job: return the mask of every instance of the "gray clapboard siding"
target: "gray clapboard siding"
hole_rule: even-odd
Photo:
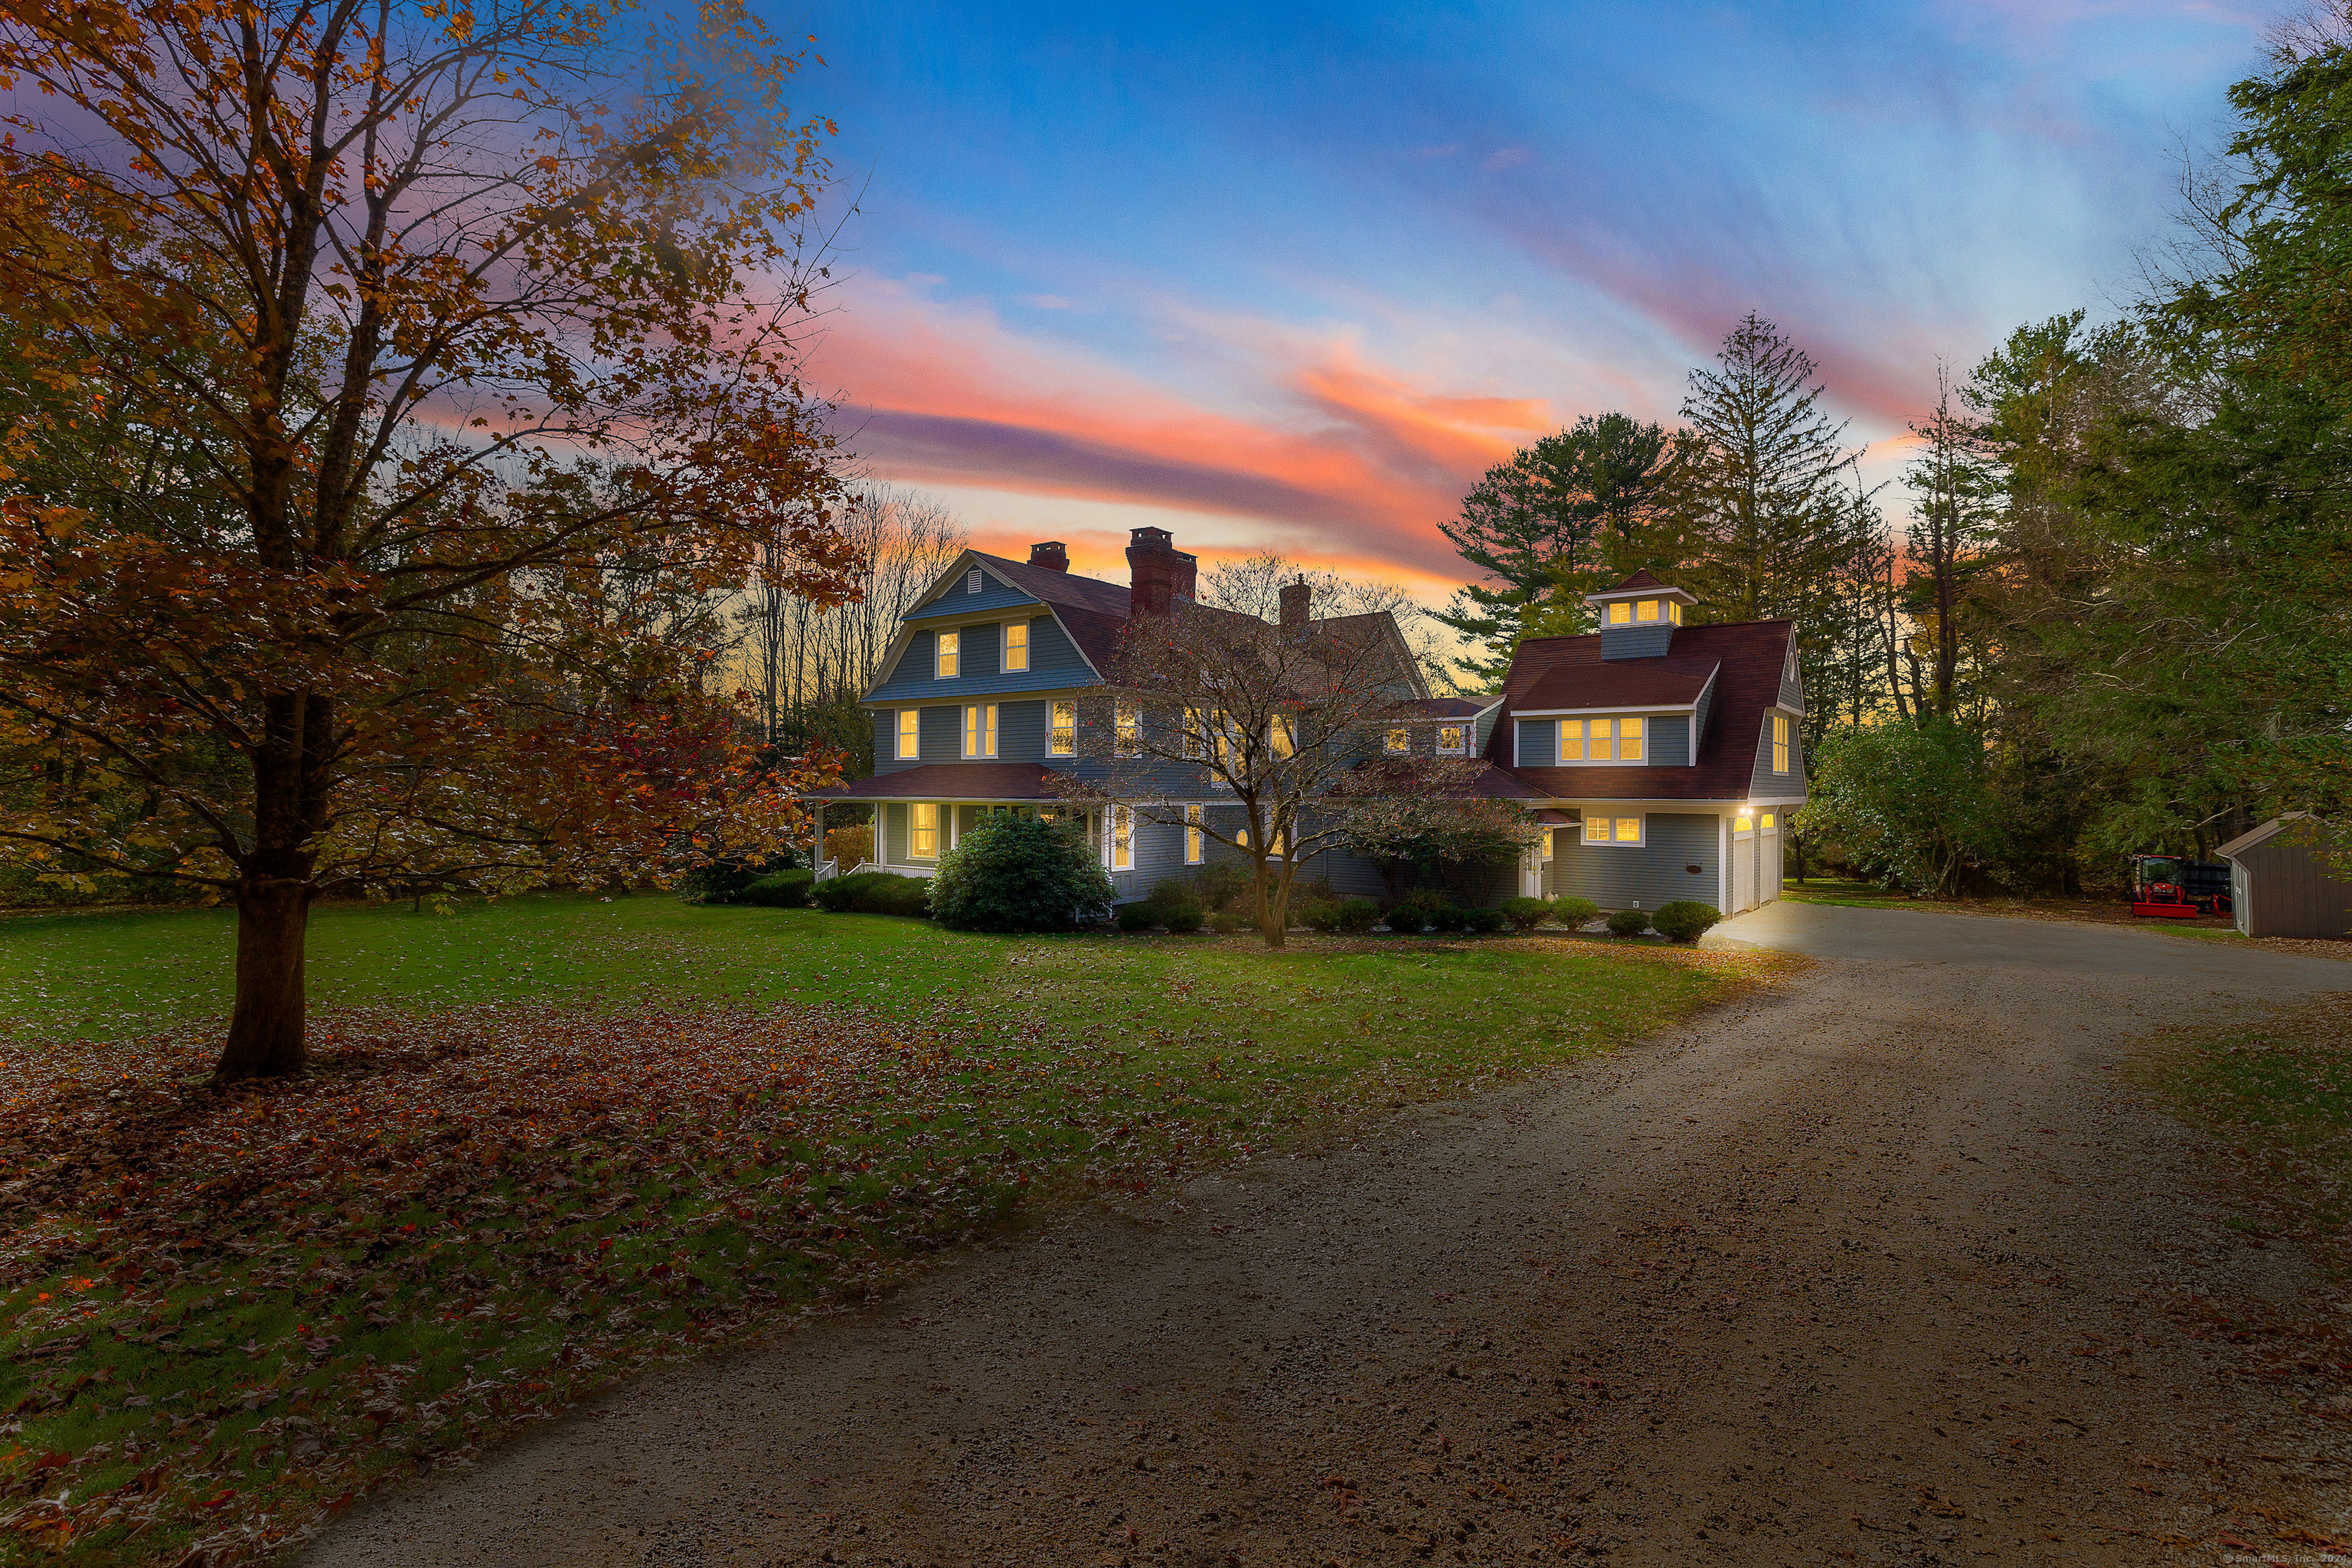
[[[938,628],[918,627],[888,674],[868,697],[869,701],[961,702],[1000,693],[1045,691],[1098,684],[1095,675],[1055,620],[1042,614],[1030,618],[1030,658],[1027,671],[1001,671],[1001,623],[986,623],[962,627],[958,676],[943,679],[934,676]]]
[[[1752,798],[1782,800],[1805,795],[1802,721],[1795,716],[1788,716],[1790,734],[1790,772],[1777,774],[1772,768],[1772,714],[1768,712],[1759,719],[1758,744],[1749,788]]]
[[[1675,714],[1648,717],[1645,727],[1646,736],[1645,754],[1651,766],[1684,766],[1690,763],[1689,747],[1690,722],[1685,715]]]
[[[911,623],[929,616],[966,614],[1037,603],[1034,596],[1013,586],[982,566],[981,593],[972,594],[967,588],[969,566],[944,578],[937,591],[901,618]]]
[[[1638,908],[1653,910],[1675,900],[1693,900],[1713,905],[1718,894],[1718,818],[1711,814],[1645,812],[1645,843],[1641,847],[1588,846],[1582,842],[1580,827],[1565,827],[1556,832],[1554,858],[1545,869],[1546,896],[1578,896],[1591,899],[1604,909]],[[1694,865],[1700,868],[1694,874],[1685,868]]]

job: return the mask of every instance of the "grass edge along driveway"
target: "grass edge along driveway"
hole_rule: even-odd
[[[161,915],[0,930],[0,973],[36,972],[42,1011],[3,1036],[0,1204],[8,1297],[0,1553],[20,1560],[219,1564],[267,1557],[364,1489],[542,1419],[632,1368],[758,1337],[793,1316],[856,1302],[920,1254],[1087,1194],[1132,1194],[1420,1099],[1456,1092],[1624,1045],[1790,966],[1790,961],[1567,939],[1314,942],[1272,955],[1244,940],[975,937],[884,918],[544,899],[446,918],[369,910],[320,918],[317,1069],[294,1084],[204,1085],[218,1016],[200,980],[213,931]]]

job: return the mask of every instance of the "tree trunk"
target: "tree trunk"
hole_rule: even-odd
[[[227,1037],[215,1068],[216,1080],[292,1075],[305,1063],[305,943],[311,891],[304,879],[248,871],[239,884],[235,1003]]]

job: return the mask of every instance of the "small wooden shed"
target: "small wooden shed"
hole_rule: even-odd
[[[2338,937],[2352,935],[2352,880],[2326,859],[2319,825],[2306,813],[2292,813],[2264,824],[2222,845],[2218,852],[2231,865],[2231,893],[2236,928],[2248,937]]]

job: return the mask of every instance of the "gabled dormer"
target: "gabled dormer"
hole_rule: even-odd
[[[1601,657],[1605,660],[1633,659],[1665,657],[1670,651],[1675,628],[1682,624],[1686,607],[1696,605],[1696,597],[1640,570],[1612,589],[1586,595],[1583,602],[1595,608],[1601,626]]]

